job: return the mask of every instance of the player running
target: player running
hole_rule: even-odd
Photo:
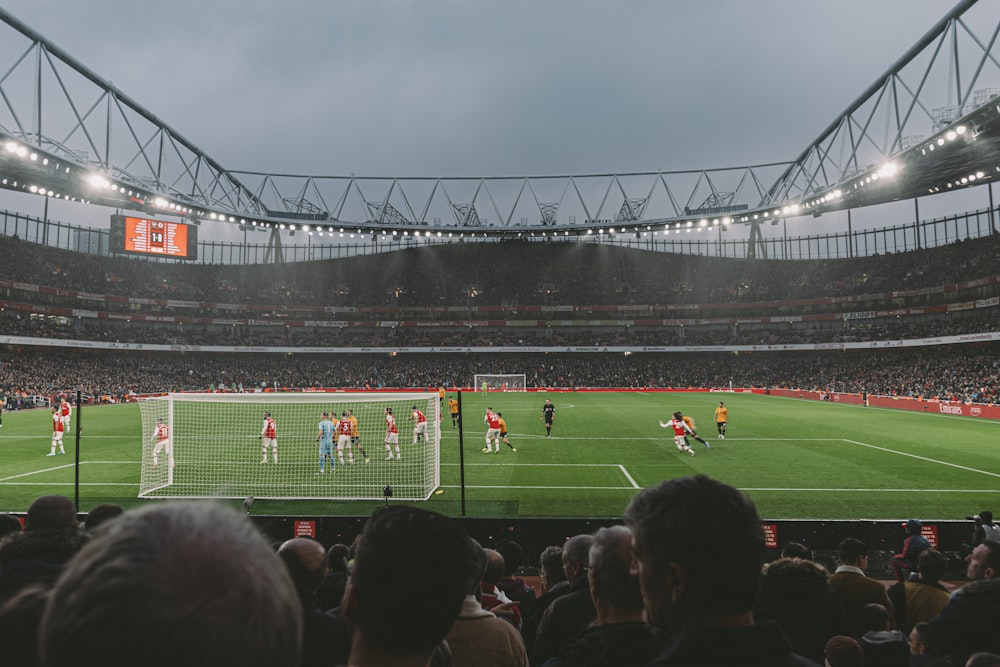
[[[484,418],[484,422],[487,426],[486,437],[486,446],[483,450],[484,453],[490,453],[491,449],[491,444],[495,444],[494,453],[498,453],[500,440],[500,417],[493,411],[491,407],[488,407]]]
[[[682,419],[689,430],[692,437],[704,445],[706,449],[710,449],[710,445],[708,441],[699,436],[696,431],[694,418],[683,414]]]
[[[360,453],[365,464],[370,463],[370,459],[367,455],[364,449],[360,444],[360,439],[358,421],[354,415],[352,410],[347,410],[347,417],[351,424],[351,443],[354,449],[357,449]]]
[[[172,447],[170,439],[169,427],[164,422],[162,418],[157,418],[157,425],[152,438],[156,443],[152,453],[153,467],[158,467],[158,457],[161,451],[165,450],[170,461],[170,467],[173,468],[174,464],[172,457]]]
[[[321,420],[318,425],[318,432],[316,437],[316,441],[319,445],[319,470],[317,474],[322,475],[325,471],[325,463],[329,460],[330,470],[331,474],[335,473],[336,466],[336,462],[333,456],[333,437],[335,426],[331,420],[328,412],[321,413]]]
[[[719,439],[725,439],[725,435],[728,418],[728,409],[724,406],[724,402],[720,401],[718,406],[715,410],[714,417],[718,429]]]
[[[348,416],[347,411],[343,411],[340,419],[337,424],[337,431],[338,437],[336,447],[336,451],[340,466],[345,464],[344,449],[346,448],[348,452],[348,461],[349,465],[354,465],[354,457],[351,438],[352,425]]]
[[[499,425],[500,430],[499,437],[513,452],[517,452],[517,449],[509,442],[507,430],[507,426],[506,422],[502,417],[502,413],[496,412],[497,416],[499,419]]]
[[[55,456],[57,445],[59,450],[58,454],[65,454],[63,439],[63,435],[65,431],[65,424],[60,416],[58,408],[54,407],[51,409],[52,415],[53,430],[51,442],[51,451],[45,456]]]
[[[394,447],[395,450],[395,458],[397,461],[401,459],[401,453],[398,441],[398,428],[391,408],[387,407],[385,409],[386,430],[384,444],[385,442],[385,448],[388,454],[385,461],[390,461],[394,459],[392,451]]]
[[[261,464],[266,464],[268,459],[267,455],[269,447],[271,450],[274,464],[278,464],[278,447],[276,439],[276,422],[271,416],[270,412],[265,412],[263,426],[260,434],[262,457]]]
[[[554,418],[555,406],[551,403],[550,399],[546,399],[545,403],[542,409],[542,417],[545,424],[546,434],[546,438],[550,437],[551,430]]]
[[[659,421],[660,428],[672,428],[674,435],[674,441],[679,451],[688,453],[692,456],[696,455],[693,449],[688,445],[685,436],[691,431],[683,420],[681,412],[675,412],[672,419],[667,422]]]
[[[418,440],[422,442],[426,442],[427,420],[423,412],[418,409],[414,404],[410,419],[414,421],[413,434],[413,445],[418,444]]]

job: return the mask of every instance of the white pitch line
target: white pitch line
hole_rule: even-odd
[[[522,486],[500,485],[466,485],[465,489],[496,489],[545,490],[602,490],[625,491],[634,491],[632,487],[618,486],[574,486],[570,487],[564,486]],[[441,485],[441,488],[451,488],[456,489],[461,488],[460,485]]]
[[[87,483],[81,482],[79,486],[122,486],[139,488],[137,483],[110,483],[95,482]],[[0,481],[0,486],[38,486],[38,483],[24,482],[6,482]],[[74,486],[75,482],[46,482],[44,486]]]
[[[15,479],[58,470],[68,468],[74,467],[74,462],[69,464],[35,471],[32,471],[4,478],[0,478],[0,482],[4,482],[8,480]]]
[[[631,484],[633,488],[637,489],[641,488],[635,481],[627,471],[623,465],[619,465],[619,467],[622,472]]]
[[[787,488],[779,487],[769,488],[741,487],[739,488],[744,491],[770,491],[785,492],[789,491],[800,492],[837,492],[860,493],[898,492],[913,493],[918,492],[943,493],[995,493],[996,489],[916,489],[898,488],[880,489],[858,488]]]
[[[900,451],[851,440],[846,439],[843,441],[853,444],[917,459],[924,461],[982,474],[990,476],[1000,478],[1000,474],[951,463]]]
[[[572,467],[615,467],[619,464],[607,463],[609,464],[590,464],[568,463],[545,464],[525,463],[503,463],[499,465],[514,467],[520,466],[527,467],[557,467],[561,468]],[[494,467],[499,464],[491,463],[465,463],[465,467],[476,466]],[[441,463],[442,467],[447,466],[456,467],[462,465],[458,463]]]

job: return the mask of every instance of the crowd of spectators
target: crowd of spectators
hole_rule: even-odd
[[[92,509],[81,526],[70,498],[45,495],[28,506],[23,528],[12,515],[0,515],[0,638],[6,660],[21,667],[59,667],[84,664],[124,667],[140,661],[153,667],[237,665],[268,667],[427,667],[627,667],[744,665],[748,667],[1000,665],[1000,543],[986,538],[971,545],[964,580],[943,585],[944,556],[928,545],[922,549],[917,572],[890,587],[868,575],[869,546],[852,536],[842,540],[834,572],[817,562],[806,544],[786,543],[779,557],[766,563],[764,531],[754,502],[737,488],[703,475],[670,479],[639,491],[623,510],[622,523],[556,540],[540,553],[538,589],[527,582],[531,570],[521,570],[524,550],[507,537],[484,549],[460,521],[419,507],[400,505],[378,508],[352,543],[328,545],[303,535],[269,543],[246,516],[216,504],[185,501],[158,503],[127,511],[106,504]],[[170,638],[151,649],[150,640],[166,632]]]
[[[129,395],[181,391],[335,388],[409,388],[470,387],[476,374],[525,373],[527,388],[565,388],[609,387],[630,388],[745,387],[794,389],[904,397],[936,398],[994,404],[1000,396],[1000,344],[991,344],[849,351],[725,353],[637,353],[629,355],[604,353],[438,354],[322,354],[232,353],[226,354],[72,350],[0,350],[0,392],[6,396],[49,395],[79,389],[87,395],[121,400]]]

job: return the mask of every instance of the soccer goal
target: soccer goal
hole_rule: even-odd
[[[526,391],[526,374],[476,374],[474,377],[474,385],[475,390],[480,392],[484,390],[489,391],[497,391],[522,392]]]
[[[439,402],[437,393],[375,393],[270,393],[236,394],[180,393],[140,401],[143,435],[139,497],[239,498],[381,500],[386,484],[392,487],[394,500],[426,500],[440,484],[440,455]],[[322,412],[329,412],[335,427],[346,411],[357,419],[353,447],[343,449],[344,464],[339,463],[336,428],[333,437],[334,473],[327,457],[323,474],[319,474],[320,448],[317,438]],[[400,459],[389,460],[385,445],[386,409],[391,408],[399,433]],[[272,448],[262,452],[266,412],[276,423],[277,463]],[[414,446],[414,408],[426,416],[426,431]],[[161,444],[163,431],[158,432],[159,419],[166,425],[169,442]]]

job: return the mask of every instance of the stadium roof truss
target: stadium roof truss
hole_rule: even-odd
[[[961,0],[793,160],[725,168],[629,173],[488,177],[474,176],[438,177],[330,176],[265,173],[226,169],[136,101],[0,8],[0,186],[124,209],[265,227],[320,225],[356,231],[502,236],[529,234],[578,236],[589,233],[750,224],[917,197],[991,182],[1000,172],[1000,3]]]

